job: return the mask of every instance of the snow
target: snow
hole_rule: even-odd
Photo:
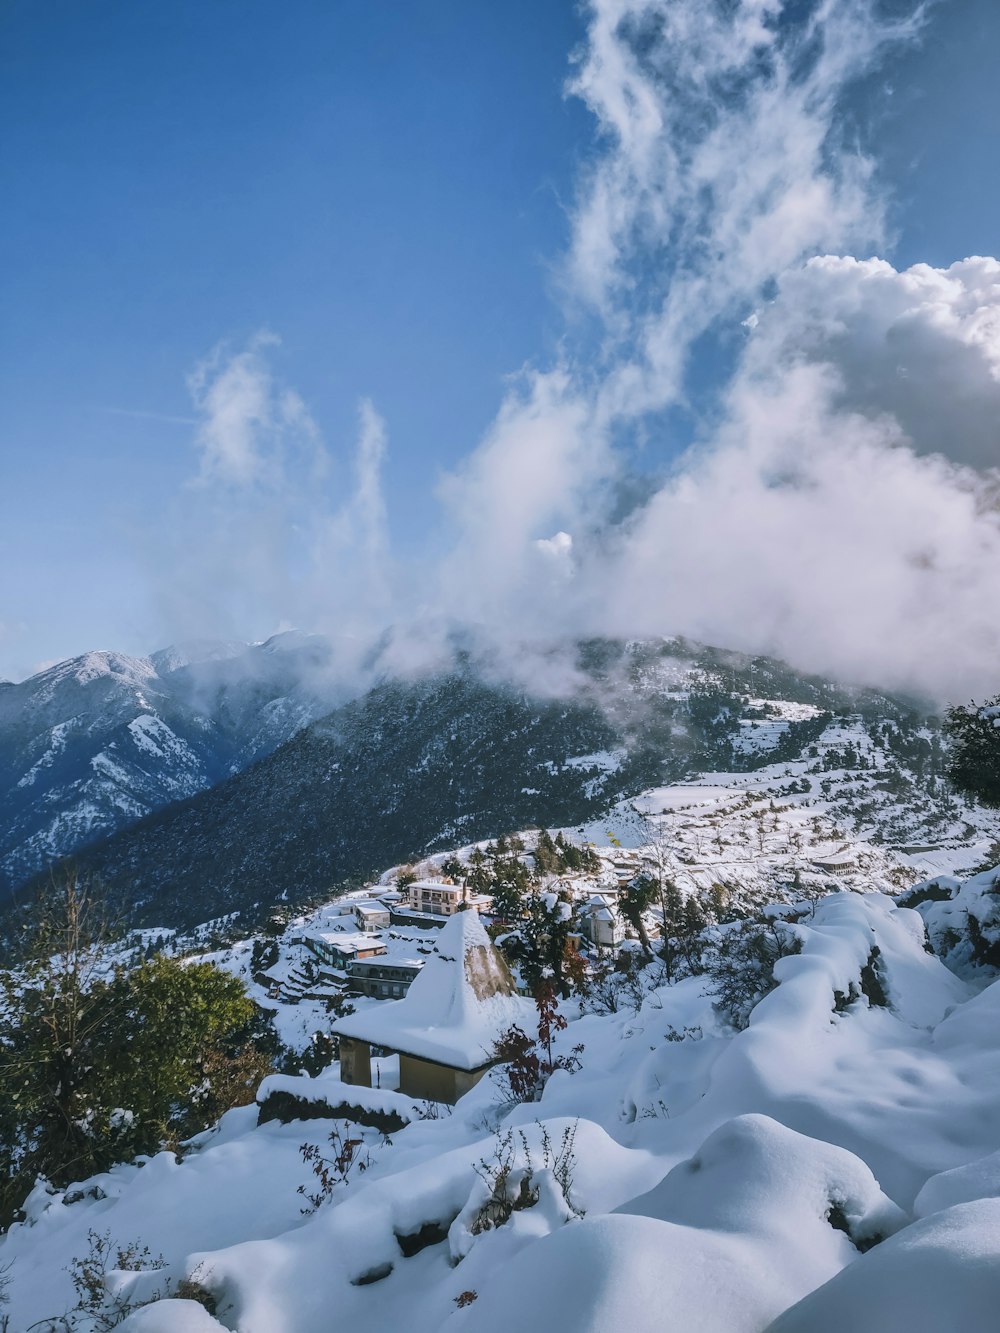
[[[919,1218],[958,1204],[993,1196],[1000,1197],[1000,1150],[964,1165],[931,1177],[919,1192],[914,1204],[914,1212]]]
[[[19,789],[32,786],[43,771],[52,766],[57,758],[66,749],[68,733],[74,724],[75,718],[52,726],[48,732],[49,741],[45,751],[25,773],[16,784]]]
[[[518,996],[505,962],[493,946],[477,911],[456,912],[441,930],[436,953],[430,957],[404,997],[335,1021],[331,1030],[341,1035],[357,1038],[427,1060],[437,1061],[469,1071],[485,1064],[498,1037],[511,1026],[530,1024],[535,1013],[534,1004]]]
[[[222,1326],[197,1302],[184,1299],[166,1299],[140,1309],[132,1314],[119,1326],[123,1333],[217,1333]]]
[[[984,1331],[996,1328],[1000,1306],[1000,1198],[984,1198],[935,1213],[885,1242],[790,1309],[771,1325],[771,1333],[842,1333],[847,1329],[877,1328],[879,1333],[940,1333],[944,1330]]]
[[[769,1319],[853,1261],[857,1254],[848,1236],[830,1226],[827,1215],[834,1203],[843,1210],[856,1237],[899,1229],[906,1218],[882,1193],[869,1170],[851,1154],[796,1134],[761,1115],[734,1119],[708,1138],[696,1155],[675,1167],[655,1189],[618,1208],[618,1215],[584,1220],[523,1251],[513,1263],[491,1277],[466,1324],[477,1332],[517,1327],[527,1333],[563,1328],[598,1333],[615,1327],[633,1330],[694,1329],[708,1333],[741,1333],[761,1329]]]
[[[193,765],[197,763],[197,757],[188,745],[174,734],[168,725],[154,714],[142,714],[128,723],[128,729],[137,748],[157,759],[163,759],[171,751],[185,762]]]
[[[303,1103],[324,1105],[330,1107],[350,1106],[370,1113],[395,1115],[406,1121],[419,1120],[422,1109],[419,1104],[392,1090],[344,1084],[339,1078],[338,1065],[313,1078],[305,1076],[271,1075],[261,1083],[256,1098],[258,1106],[262,1106],[273,1094],[284,1093]]]
[[[217,1301],[217,1317],[190,1301],[164,1300],[132,1314],[121,1327],[136,1333],[327,1333],[331,1326],[450,1333],[610,1333],[844,1333],[924,1333],[995,1328],[1000,1286],[1000,982],[968,945],[970,915],[988,930],[999,905],[994,872],[935,880],[936,893],[908,907],[886,890],[911,886],[897,853],[835,832],[823,803],[808,795],[774,797],[789,772],[718,775],[647,794],[641,803],[668,834],[667,863],[687,890],[725,874],[742,901],[776,902],[769,914],[800,948],[775,964],[776,987],[757,1003],[741,1031],[721,1012],[707,975],[651,984],[644,999],[616,1013],[592,1013],[566,1001],[567,1030],[556,1035],[556,1054],[582,1046],[579,1072],[556,1071],[538,1102],[509,1107],[489,1076],[450,1109],[416,1102],[391,1090],[394,1060],[379,1061],[380,1089],[344,1085],[336,1062],[316,1077],[271,1075],[253,1105],[231,1111],[185,1150],[118,1167],[61,1194],[38,1185],[26,1205],[27,1219],[0,1238],[0,1264],[10,1267],[11,1329],[22,1329],[73,1304],[67,1265],[87,1250],[87,1231],[110,1232],[118,1245],[137,1239],[166,1260],[164,1270],[113,1279],[136,1287],[194,1277]],[[533,1031],[536,1009],[514,993],[477,913],[464,911],[437,931],[383,931],[389,953],[427,959],[405,1000],[357,1000],[357,1013],[330,1024],[322,1005],[273,1003],[277,1025],[289,1038],[328,1028],[469,1069],[484,1061],[497,1034],[513,1022]],[[365,1165],[308,1216],[299,1188],[316,1189],[299,1147],[326,1144],[335,1123],[363,1140]],[[538,1200],[489,1230],[480,1225],[490,1179],[508,1152],[513,1183],[532,1173]],[[290,924],[280,943],[280,976],[305,952],[291,941],[309,930],[328,931],[372,892],[368,888]],[[327,1118],[258,1124],[259,1105],[277,1091],[344,1115],[359,1107],[366,1125]],[[622,808],[602,828],[632,832],[631,853],[602,843],[603,877],[614,878],[614,860],[656,858]],[[794,868],[840,860],[808,894],[788,891]],[[604,904],[599,877],[574,879],[581,903]],[[218,956],[234,972],[248,974],[249,941]],[[550,1154],[570,1135],[569,1175],[561,1183]],[[385,1137],[370,1122],[393,1112],[405,1126]],[[862,987],[862,973],[874,967],[883,996]],[[927,953],[925,927],[942,955]]]
[[[610,751],[606,750],[585,755],[570,757],[565,760],[565,766],[571,768],[597,768],[607,772],[614,772],[618,770],[627,757],[627,751],[620,749]]]

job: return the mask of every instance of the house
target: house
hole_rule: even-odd
[[[858,869],[856,857],[848,850],[843,850],[837,853],[819,858],[813,858],[812,865],[819,871],[834,874],[848,874]]]
[[[410,885],[410,904],[413,911],[429,915],[450,917],[459,911],[469,908],[481,912],[489,907],[491,900],[488,896],[470,893],[465,885],[448,884],[438,881],[418,881]]]
[[[492,1052],[497,1039],[514,1024],[528,1031],[537,1019],[534,1003],[517,995],[508,965],[490,940],[477,912],[465,911],[454,914],[441,931],[436,950],[412,982],[405,997],[335,1020],[330,1030],[340,1037],[341,1080],[349,1084],[371,1086],[371,1049],[374,1045],[399,1054],[399,1090],[408,1096],[453,1104],[483,1076],[494,1062]]]
[[[352,961],[386,954],[385,944],[364,934],[350,934],[338,931],[315,931],[305,932],[300,938],[303,945],[322,963],[339,971],[344,971]]]
[[[635,853],[627,853],[612,857],[610,864],[615,881],[619,888],[624,888],[636,877],[640,870],[639,856]]]
[[[617,948],[625,939],[625,930],[617,914],[613,911],[605,897],[595,894],[589,900],[580,913],[584,931],[592,943],[601,948]]]
[[[366,995],[378,999],[394,999],[403,997],[424,965],[424,959],[407,959],[384,957],[352,960],[347,969],[349,992]]]
[[[353,913],[356,925],[358,930],[365,933],[374,933],[380,930],[388,928],[390,921],[390,914],[388,906],[372,900],[366,900],[354,904]]]

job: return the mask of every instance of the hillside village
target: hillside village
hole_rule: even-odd
[[[538,870],[534,853],[540,833],[531,830],[386,870],[379,881],[288,920],[277,914],[264,936],[209,954],[249,982],[259,1004],[270,1008],[286,1043],[297,1050],[343,1006],[400,998],[436,948],[437,932],[456,910],[477,911],[494,937],[502,937],[517,925],[495,914],[491,892],[476,892],[475,882],[488,886],[496,865],[520,861],[525,871],[521,893],[554,893],[569,906],[569,944],[592,966],[642,952],[637,929],[621,913],[622,896],[639,877],[676,886],[684,900],[699,904],[701,924],[742,918],[775,901],[812,898],[836,891],[900,893],[927,875],[965,873],[982,863],[1000,837],[997,813],[958,800],[926,761],[926,773],[906,763],[906,749],[933,756],[935,740],[903,736],[894,750],[887,728],[849,717],[831,721],[802,758],[737,773],[709,773],[689,782],[651,790],[580,829],[551,830],[547,839],[586,854],[587,865]],[[766,754],[790,718],[800,718],[803,705],[770,705],[760,718],[741,726],[744,748]],[[662,909],[652,904],[641,914],[648,941],[658,946],[663,928]]]
[[[991,1012],[1000,952],[995,884],[1000,815],[955,796],[936,775],[933,738],[903,734],[859,716],[828,719],[799,757],[654,788],[575,829],[522,830],[389,868],[374,882],[299,913],[280,906],[257,936],[227,940],[225,919],[187,933],[148,929],[125,938],[122,957],[166,953],[211,960],[243,980],[280,1040],[280,1069],[261,1082],[253,1105],[235,1109],[189,1143],[57,1191],[40,1181],[0,1245],[12,1329],[219,1333],[326,1333],[329,1309],[371,1328],[498,1330],[516,1319],[527,1329],[654,1327],[668,1298],[675,1328],[728,1333],[870,1327],[847,1314],[872,1291],[890,1291],[910,1330],[974,1327],[984,1302],[998,1299],[992,1201],[1000,1059]],[[772,754],[788,721],[774,703],[740,725],[744,747]],[[104,1246],[97,1304],[84,1311],[70,1277],[93,1245]],[[932,1300],[920,1281],[930,1253],[937,1284]],[[664,1271],[662,1252],[687,1258]]]

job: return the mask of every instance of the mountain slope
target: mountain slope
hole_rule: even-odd
[[[173,648],[143,659],[110,652],[93,652],[58,665],[23,682],[0,687],[0,896],[55,859],[120,829],[156,809],[207,788],[271,750],[331,706],[337,697],[321,687],[325,644],[295,636],[280,636],[260,645],[199,645],[192,653]]]
[[[398,1061],[377,1057],[378,1088],[344,1084],[336,1061],[314,1077],[273,1075],[259,1088],[257,1105],[235,1108],[190,1143],[57,1190],[41,1177],[25,1203],[26,1220],[0,1238],[11,1328],[57,1327],[80,1293],[72,1278],[104,1235],[128,1250],[134,1270],[112,1273],[89,1307],[129,1333],[219,1333],[227,1328],[329,1333],[332,1311],[349,1327],[459,1333],[709,1330],[725,1333],[992,1330],[1000,1294],[1000,1209],[995,1108],[1000,1094],[1000,988],[991,969],[965,981],[927,951],[918,913],[872,891],[832,894],[807,909],[778,904],[768,915],[786,948],[761,995],[759,954],[731,960],[732,972],[756,978],[751,1021],[739,1028],[729,1020],[717,969],[668,981],[656,964],[644,970],[634,1006],[612,1012],[587,1000],[563,1002],[564,1029],[551,1037],[555,1054],[573,1062],[548,1080],[538,1101],[512,1106],[501,1085],[485,1077],[448,1112],[397,1092]],[[328,1162],[333,1132],[354,1148],[320,1184],[308,1165],[310,1150]],[[994,897],[996,870],[956,891],[967,905]],[[384,1002],[359,998],[359,1014],[380,1007]],[[283,1096],[284,1115],[265,1114]]]
[[[278,899],[303,902],[397,862],[527,825],[574,825],[597,816],[618,799],[700,769],[753,767],[797,756],[825,727],[831,705],[868,707],[875,718],[904,717],[904,706],[876,696],[857,697],[759,658],[754,662],[671,640],[656,645],[587,644],[576,655],[578,686],[573,700],[537,699],[506,685],[485,682],[473,666],[417,682],[388,682],[312,724],[267,757],[212,789],[154,814],[85,854],[80,867],[98,876],[135,920],[182,927],[236,910],[254,916]],[[755,691],[782,690],[777,703],[747,691],[752,678]]]

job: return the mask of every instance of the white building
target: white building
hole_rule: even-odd
[[[448,884],[439,881],[419,880],[410,885],[410,903],[412,910],[430,915],[443,916],[451,916],[458,911],[468,908],[481,912],[488,909],[491,899],[487,896],[470,893],[464,885]]]
[[[602,948],[617,948],[625,940],[625,931],[621,920],[603,896],[594,894],[580,913],[584,930],[591,942]]]
[[[390,911],[388,905],[376,901],[366,900],[354,904],[353,913],[358,930],[367,933],[375,933],[390,926]]]

